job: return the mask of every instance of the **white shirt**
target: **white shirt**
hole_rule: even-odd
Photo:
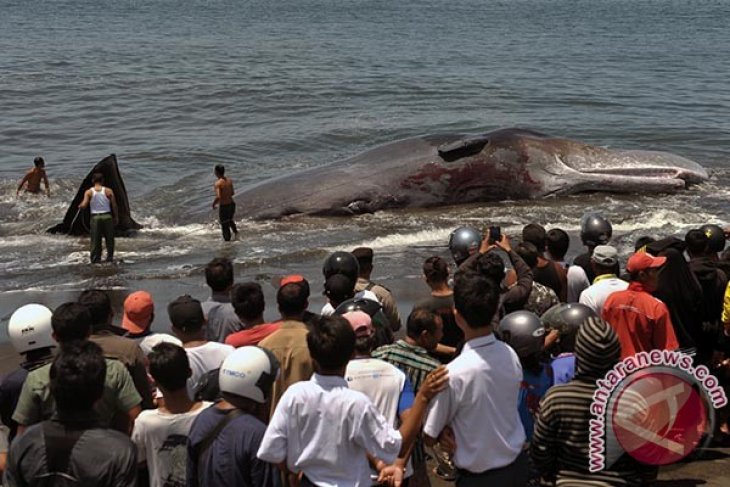
[[[110,200],[106,195],[103,185],[101,191],[96,191],[95,188],[91,188],[92,194],[90,201],[90,210],[91,214],[98,214],[111,213],[111,204]]]
[[[402,371],[393,365],[380,359],[370,358],[357,358],[349,361],[345,375],[345,379],[349,388],[363,393],[369,398],[379,411],[394,428],[398,427],[399,421],[398,410],[401,397],[406,381],[406,376]],[[407,465],[405,477],[412,475],[410,459]]]
[[[453,459],[456,466],[474,473],[479,473],[507,466],[513,462],[520,453],[526,438],[518,410],[518,396],[523,375],[519,360],[514,350],[491,335],[470,340],[464,345],[462,353],[446,366],[449,372],[449,387],[436,396],[427,415],[423,433],[435,439],[448,424],[454,431],[457,446]]]
[[[302,471],[310,481],[321,487],[367,487],[371,485],[369,465],[366,456],[367,452],[389,464],[394,462],[400,450],[402,440],[399,431],[395,430],[363,393],[349,389],[344,377],[319,375],[315,373],[311,379],[293,384],[286,390],[277,406],[265,433],[257,455],[259,459],[275,464],[286,460],[288,469],[294,472]]]
[[[192,375],[188,381],[188,391],[192,398],[194,389],[201,377],[208,372],[219,368],[227,356],[236,349],[232,346],[214,342],[209,342],[196,347],[186,348]]]
[[[619,278],[612,274],[604,274],[606,275],[597,276],[593,284],[583,291],[580,295],[579,302],[589,307],[595,311],[598,316],[601,316],[604,304],[609,295],[615,292],[624,290],[628,288],[629,283]]]
[[[190,412],[178,414],[164,413],[158,409],[142,411],[136,419],[131,439],[137,447],[137,462],[146,462],[149,473],[151,487],[161,487],[165,485],[184,485],[186,481],[187,447],[187,436],[193,422],[199,413],[213,403],[205,402],[200,407]]]
[[[587,289],[591,285],[584,269],[581,266],[573,265],[568,267],[567,276],[567,283],[568,287],[567,292],[567,303],[573,303],[578,302],[580,296],[583,290]]]

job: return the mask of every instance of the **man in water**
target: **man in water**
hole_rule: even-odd
[[[102,173],[94,173],[92,177],[92,182],[94,186],[84,193],[84,199],[79,206],[79,210],[90,206],[91,214],[90,232],[91,236],[91,251],[90,255],[92,263],[99,263],[101,258],[101,240],[103,235],[105,241],[107,252],[107,262],[112,262],[114,250],[114,229],[118,222],[118,213],[115,196],[112,190],[103,186],[104,180]]]
[[[45,162],[43,158],[39,156],[34,159],[34,168],[29,170],[21,181],[16,191],[16,195],[19,195],[23,187],[27,183],[25,191],[36,194],[40,192],[40,184],[43,180],[46,189],[46,193],[50,198],[50,191],[48,179],[45,170]]]
[[[223,235],[224,241],[230,241],[231,237],[231,230],[237,236],[238,232],[234,221],[235,205],[233,198],[234,191],[231,179],[225,176],[225,169],[223,165],[216,165],[214,170],[217,180],[214,185],[215,192],[216,196],[212,205],[214,210],[219,204],[219,219]]]

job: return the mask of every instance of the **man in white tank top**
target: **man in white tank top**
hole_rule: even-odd
[[[94,173],[92,176],[92,182],[94,186],[85,192],[83,202],[79,205],[79,209],[83,209],[90,206],[91,216],[90,222],[91,250],[90,257],[92,263],[99,263],[101,259],[102,247],[102,237],[104,238],[107,251],[107,262],[112,262],[114,250],[114,229],[118,222],[118,214],[115,197],[112,190],[103,186],[104,179],[102,173]]]

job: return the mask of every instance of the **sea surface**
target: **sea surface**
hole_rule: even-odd
[[[257,280],[265,287],[270,318],[276,315],[274,296],[277,279],[288,272],[304,273],[313,284],[312,308],[322,303],[321,262],[331,250],[367,245],[376,249],[375,277],[393,289],[405,314],[409,303],[428,292],[419,277],[422,260],[434,254],[447,256],[447,235],[459,225],[501,225],[506,233],[518,234],[522,225],[532,221],[568,230],[575,237],[583,212],[600,211],[612,220],[616,244],[626,256],[637,236],[678,234],[707,222],[726,223],[730,189],[730,2],[718,0],[480,0],[310,0],[166,1],[0,0],[0,326],[20,304],[35,301],[55,306],[91,286],[112,289],[117,308],[130,290],[151,289],[157,301],[156,328],[167,327],[165,303],[182,293],[207,298],[203,267],[215,255],[235,259],[237,280]],[[694,160],[711,170],[711,181],[673,195],[588,195],[421,210],[388,211],[352,218],[297,218],[281,222],[252,222],[239,215],[240,241],[224,244],[214,214],[192,217],[190,210],[212,202],[213,165],[224,164],[238,189],[270,177],[339,160],[378,145],[409,136],[448,131],[481,132],[509,126],[525,127],[606,147],[665,150]],[[117,154],[135,218],[146,227],[134,238],[117,239],[117,266],[93,267],[88,264],[88,239],[45,234],[44,230],[61,220],[82,179],[96,162],[111,153]],[[46,158],[52,197],[15,196],[15,186],[37,154]],[[581,250],[577,237],[571,254]]]

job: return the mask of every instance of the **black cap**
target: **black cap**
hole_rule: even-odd
[[[184,295],[169,303],[168,308],[168,313],[172,326],[184,332],[193,332],[199,330],[205,323],[205,318],[200,301],[197,300],[188,295]]]
[[[351,253],[356,257],[361,266],[364,264],[372,264],[373,258],[374,253],[372,248],[366,247],[359,247],[354,249]]]

